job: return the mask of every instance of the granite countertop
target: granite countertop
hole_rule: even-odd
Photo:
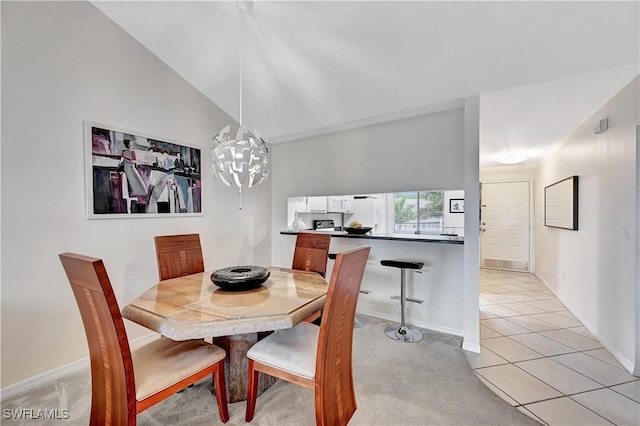
[[[329,234],[333,237],[382,240],[403,241],[454,244],[464,244],[464,237],[432,234],[403,234],[381,233],[376,233],[370,232],[366,234],[349,234],[345,231],[316,231],[308,229],[301,232],[313,232]],[[297,235],[298,232],[290,230],[286,230],[279,233],[283,235]]]

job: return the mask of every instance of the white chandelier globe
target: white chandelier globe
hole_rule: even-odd
[[[235,138],[232,137],[232,125],[228,125],[214,135],[211,147],[211,172],[216,179],[227,187],[236,186],[241,193],[243,188],[250,188],[258,186],[268,178],[271,165],[270,146],[255,130],[251,132],[239,124]]]

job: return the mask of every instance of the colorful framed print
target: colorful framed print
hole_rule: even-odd
[[[106,125],[85,121],[86,183],[87,215],[89,219],[104,218],[177,217],[202,214],[202,183],[201,174],[202,168],[201,149],[184,144]]]

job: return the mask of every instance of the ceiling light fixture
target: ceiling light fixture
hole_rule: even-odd
[[[527,159],[525,155],[521,153],[514,152],[510,152],[498,158],[497,161],[498,162],[502,164],[506,164],[509,165],[521,163]]]
[[[499,163],[507,165],[511,165],[521,163],[527,159],[525,155],[520,152],[516,152],[512,151],[509,145],[509,140],[514,138],[514,135],[509,135],[503,134],[503,141],[505,145],[505,150],[503,155],[500,156],[495,160]]]
[[[240,209],[242,209],[242,189],[256,187],[266,180],[269,175],[271,165],[270,146],[256,130],[250,131],[243,126],[243,57],[242,53],[243,25],[243,15],[250,13],[251,1],[237,1],[236,3],[240,11],[240,78],[239,91],[240,97],[239,122],[227,125],[213,136],[213,142],[211,146],[211,172],[218,181],[229,187],[233,184],[237,185],[240,198]],[[235,134],[235,138],[231,135]]]

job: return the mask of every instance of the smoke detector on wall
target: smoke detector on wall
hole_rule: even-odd
[[[596,134],[600,134],[604,132],[608,129],[608,119],[601,119],[596,125],[594,129],[594,133]]]

